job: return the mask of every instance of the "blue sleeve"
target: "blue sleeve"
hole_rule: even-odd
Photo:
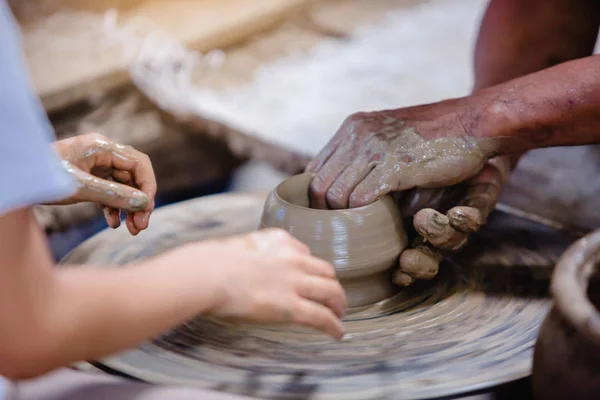
[[[56,201],[71,196],[76,189],[75,183],[60,164],[60,159],[49,144],[54,140],[54,134],[50,123],[29,79],[27,67],[21,47],[20,30],[5,0],[0,0],[0,215],[22,208],[41,203]]]

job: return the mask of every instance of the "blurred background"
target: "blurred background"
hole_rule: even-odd
[[[480,19],[487,3],[483,0],[105,0],[14,0],[9,2],[20,24],[33,83],[49,115],[59,139],[94,131],[138,149],[151,157],[159,184],[158,205],[162,206],[194,197],[227,191],[271,190],[284,176],[301,171],[332,136],[345,117],[354,112],[412,105],[469,94],[472,84],[472,52]],[[70,249],[105,226],[99,207],[89,204],[64,207],[38,207],[36,214],[48,233],[57,259],[65,255]]]

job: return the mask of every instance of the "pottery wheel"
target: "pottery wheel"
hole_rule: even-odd
[[[545,295],[551,266],[573,239],[560,233],[498,212],[484,231],[473,237],[467,250],[443,264],[440,275],[432,281],[420,283],[401,292],[393,298],[349,315],[346,320],[347,337],[339,344],[320,334],[304,328],[240,325],[199,317],[137,348],[94,363],[100,366],[148,382],[164,384],[181,384],[269,399],[421,399],[451,395],[489,387],[530,375],[533,347],[539,326],[550,305]],[[125,229],[104,231],[80,245],[62,262],[95,265],[109,264],[120,265],[157,254],[182,243],[251,231],[257,228],[266,195],[222,194],[188,201],[157,210],[152,217],[150,229],[132,238]]]

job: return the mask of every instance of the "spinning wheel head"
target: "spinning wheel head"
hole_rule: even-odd
[[[442,265],[438,276],[430,281],[420,282],[383,301],[354,310],[344,321],[347,334],[342,342],[333,341],[324,335],[296,327],[240,325],[199,317],[135,348],[96,363],[113,370],[152,383],[194,386],[259,398],[278,399],[344,400],[359,399],[420,399],[442,397],[489,387],[524,377],[530,374],[533,347],[540,323],[547,313],[550,302],[544,297],[552,265],[572,240],[551,229],[499,213],[490,220],[487,227],[473,236],[468,249]],[[150,229],[138,237],[132,237],[125,231],[105,230],[76,248],[63,262],[91,267],[125,264],[157,254],[184,243],[255,231],[260,224],[261,214],[265,207],[265,197],[261,195],[223,194],[180,203],[156,210]],[[532,288],[540,289],[532,295]]]

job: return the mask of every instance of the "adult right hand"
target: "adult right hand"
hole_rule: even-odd
[[[448,101],[435,104],[418,106],[402,109],[353,114],[346,119],[330,141],[307,167],[307,171],[316,174],[309,188],[312,208],[331,209],[355,208],[366,205],[391,192],[403,191],[415,188],[439,188],[458,184],[476,175],[483,167],[486,161],[500,150],[500,141],[484,137],[473,131],[479,119],[470,114],[476,113],[468,106]]]
[[[206,314],[221,318],[269,324],[293,323],[311,327],[324,332],[336,339],[341,339],[345,333],[341,321],[347,309],[345,293],[336,278],[335,271],[332,265],[318,258],[311,256],[309,248],[286,232],[279,229],[266,229],[244,235],[186,245],[182,250],[186,252],[186,258],[190,260],[200,260],[211,267],[202,273],[212,282],[213,297],[214,301]]]

